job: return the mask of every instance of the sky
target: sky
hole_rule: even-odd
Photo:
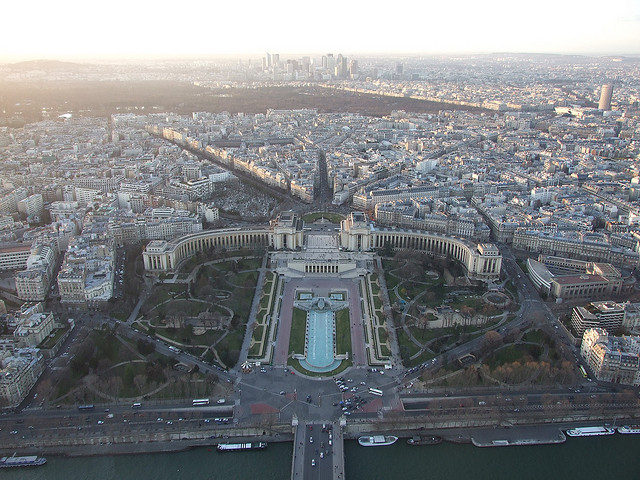
[[[498,52],[615,55],[640,54],[640,0],[538,0],[527,2],[512,0],[407,0],[394,2],[375,0],[323,0],[317,3],[306,0],[196,0],[167,1],[115,0],[100,2],[85,0],[6,0],[3,4],[0,31],[0,62],[40,59],[82,59],[235,55],[302,54],[342,53],[346,55],[366,54],[469,54]]]

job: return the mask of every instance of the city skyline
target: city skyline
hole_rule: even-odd
[[[39,59],[82,59],[234,55],[262,55],[266,51],[293,55],[303,53],[318,54],[333,51],[351,55],[378,54],[477,54],[499,52],[610,55],[640,55],[640,2],[629,0],[616,1],[615,8],[603,8],[603,4],[594,0],[558,2],[543,0],[533,8],[516,6],[503,0],[492,0],[481,4],[465,0],[450,4],[431,5],[412,1],[400,8],[372,8],[362,2],[339,3],[334,0],[323,2],[322,8],[312,5],[302,6],[289,0],[280,1],[276,5],[257,2],[208,5],[197,0],[187,0],[177,9],[150,9],[145,5],[115,0],[105,9],[98,11],[77,0],[54,4],[40,0],[6,5],[6,18],[11,18],[0,35],[4,47],[0,61],[5,62]]]

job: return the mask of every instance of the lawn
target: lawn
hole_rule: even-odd
[[[162,285],[156,285],[153,289],[152,293],[146,301],[142,308],[144,312],[166,301],[186,293],[186,285]]]
[[[406,367],[409,365],[409,358],[413,355],[417,353],[421,348],[414,344],[402,328],[398,328],[396,331],[401,356]]]
[[[289,348],[289,353],[304,354],[304,345],[306,329],[306,324],[307,312],[303,310],[294,307],[293,309]]]
[[[442,335],[445,331],[450,329],[431,329],[414,326],[410,326],[409,328],[413,336],[418,340],[423,343],[427,342]]]
[[[343,309],[336,312],[336,354],[344,354],[351,351],[351,339],[350,320],[349,309]]]
[[[383,328],[378,328],[378,336],[381,344],[382,343],[386,343],[388,339],[388,333],[386,329],[387,328],[381,327]]]
[[[378,296],[377,295],[373,297],[374,304],[374,308],[379,311],[382,307],[382,303]]]
[[[246,325],[242,325],[231,332],[216,344],[215,348],[220,358],[229,368],[235,365],[238,360],[246,328]]]
[[[526,356],[530,356],[535,359],[541,354],[541,347],[536,345],[510,345],[501,349],[490,357],[486,362],[492,370],[498,366],[521,360]]]
[[[545,338],[546,336],[539,330],[531,330],[533,331],[529,331],[523,336],[522,340],[526,342],[541,343],[545,342]]]
[[[305,223],[312,223],[321,218],[325,218],[332,223],[337,224],[341,222],[345,217],[341,214],[326,212],[313,212],[315,213],[310,213],[303,216],[302,218]]]
[[[253,338],[258,341],[261,341],[264,329],[264,326],[262,325],[256,325],[253,332]]]

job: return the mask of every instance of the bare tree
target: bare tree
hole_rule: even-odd
[[[136,387],[139,391],[139,392],[141,396],[144,392],[144,388],[146,384],[147,377],[143,374],[139,374],[134,377],[133,381]]]

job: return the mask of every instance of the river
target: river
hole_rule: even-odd
[[[605,437],[569,438],[565,444],[557,445],[479,448],[469,445],[442,444],[430,446],[409,446],[401,439],[391,447],[363,448],[354,441],[347,441],[345,446],[346,478],[350,480],[451,479],[495,480],[503,479],[536,480],[545,478],[580,479],[640,478],[640,435],[616,435]],[[24,469],[7,469],[2,472],[3,480],[176,480],[185,479],[232,480],[247,479],[253,480],[288,479],[290,474],[292,443],[273,443],[264,451],[218,453],[214,449],[203,448],[176,453],[74,458],[49,457],[46,466]]]

